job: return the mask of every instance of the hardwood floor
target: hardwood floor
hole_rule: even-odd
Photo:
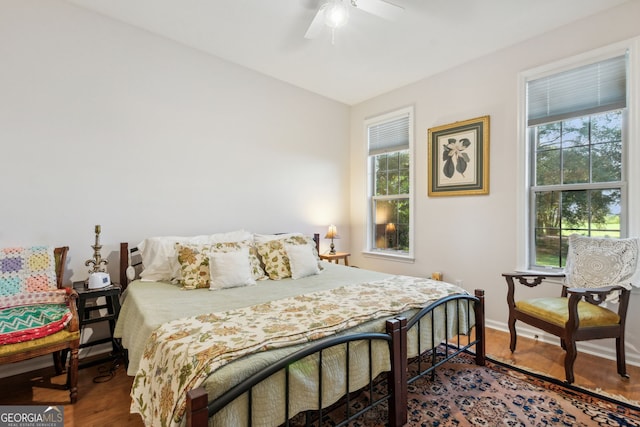
[[[144,426],[139,414],[129,414],[130,399],[129,392],[134,378],[127,376],[123,365],[118,367],[113,377],[109,381],[98,383],[93,382],[94,378],[104,374],[100,371],[110,367],[109,363],[79,370],[78,389],[78,400],[74,405],[69,404],[69,391],[63,388],[66,381],[66,375],[51,377],[55,372],[53,367],[39,370],[6,378],[0,378],[0,405],[64,405],[65,427],[101,427]]]
[[[52,378],[53,368],[36,371],[7,378],[0,378],[0,404],[7,405],[35,404],[40,405],[64,405],[65,415],[65,426],[70,427],[144,426],[138,414],[129,414],[130,399],[129,394],[133,378],[127,376],[122,365],[118,368],[114,377],[106,382],[94,383],[93,379],[101,374],[100,368],[104,369],[106,365],[85,368],[79,372],[79,401],[73,405],[68,404],[69,394],[63,387],[66,379],[64,375]],[[512,354],[509,350],[509,334],[487,328],[487,354],[499,359],[555,378],[564,379],[564,370],[563,366],[564,352],[557,346],[519,337],[516,353]],[[579,354],[575,363],[575,385],[591,389],[600,389],[610,394],[619,395],[631,400],[640,401],[640,367],[627,365],[631,379],[622,379],[616,372],[615,362],[584,354]]]
[[[513,365],[525,368],[564,381],[565,377],[564,366],[564,358],[565,352],[561,349],[560,344],[554,345],[535,340],[519,337],[515,353],[511,353],[509,349],[509,333],[487,328],[487,344],[486,351],[488,355]],[[631,378],[626,379],[617,374],[615,360],[610,360],[579,352],[574,365],[575,380],[574,385],[592,390],[598,390],[634,401],[640,401],[640,367],[627,364],[627,372]]]

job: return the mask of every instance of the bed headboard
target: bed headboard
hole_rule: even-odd
[[[127,274],[128,267],[132,267],[135,273],[134,277],[138,278],[143,268],[141,254],[137,247],[131,247],[130,249],[128,242],[122,242],[120,245],[120,268],[119,275],[120,283],[123,292],[133,279],[130,280]],[[317,253],[320,254],[320,237],[319,233],[313,233],[313,239],[315,243]]]

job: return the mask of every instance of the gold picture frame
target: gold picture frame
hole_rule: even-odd
[[[428,197],[445,196],[480,195],[489,194],[489,115],[428,129]]]

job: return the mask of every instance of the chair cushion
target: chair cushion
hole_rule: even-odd
[[[41,338],[23,342],[3,345],[0,346],[0,358],[6,357],[30,351],[36,350],[60,343],[69,342],[80,339],[80,331],[70,332],[65,328],[57,333]]]
[[[516,307],[519,311],[563,327],[568,320],[568,298],[560,297],[550,298],[537,298],[526,300],[516,302]],[[588,327],[614,325],[619,324],[620,318],[616,313],[608,309],[581,300],[578,304],[578,316],[580,320],[580,327]]]
[[[44,336],[51,335],[63,329],[72,317],[72,313],[66,305],[56,304],[40,304],[38,305],[12,307],[0,310],[0,345],[23,342],[44,337]]]

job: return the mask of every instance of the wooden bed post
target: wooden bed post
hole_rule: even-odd
[[[407,319],[402,318],[392,319],[386,322],[386,331],[392,338],[391,342],[390,357],[391,369],[388,375],[388,383],[391,396],[388,407],[389,427],[400,427],[407,423],[408,394],[407,387]]]
[[[485,309],[484,290],[476,289],[474,293],[479,300],[479,303],[474,305],[476,328],[475,332],[478,342],[476,345],[476,364],[483,367],[485,364],[486,349],[485,342]]]
[[[203,387],[199,387],[192,390],[187,391],[186,414],[187,419],[186,424],[187,427],[206,427],[208,424],[208,395],[206,391]]]
[[[313,240],[314,240],[317,253],[320,254],[320,234],[318,233],[314,233],[313,236]]]
[[[122,292],[125,290],[129,282],[126,274],[126,270],[129,264],[129,259],[128,255],[129,251],[128,247],[128,243],[124,242],[125,243],[120,243],[120,263],[119,278]]]

